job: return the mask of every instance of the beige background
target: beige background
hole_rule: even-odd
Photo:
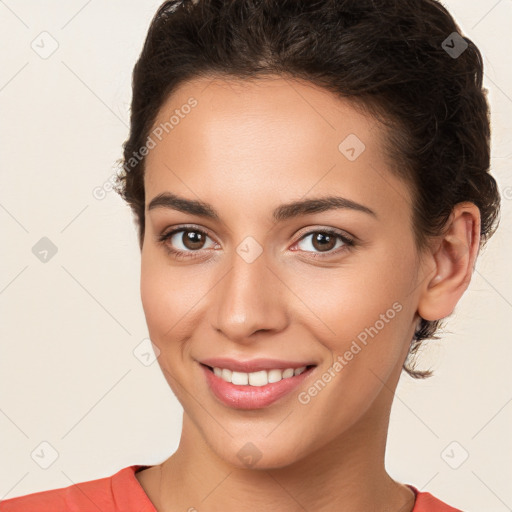
[[[7,0],[0,3],[1,54],[0,97],[1,163],[0,218],[2,237],[0,276],[1,340],[0,375],[0,427],[1,441],[0,498],[7,498],[107,476],[130,464],[156,464],[167,458],[178,445],[182,411],[155,362],[147,366],[135,355],[143,352],[147,331],[139,295],[139,251],[130,212],[114,191],[97,200],[92,191],[107,184],[127,134],[131,73],[151,18],[160,2],[85,1],[45,2]],[[510,317],[512,312],[512,279],[508,258],[511,252],[512,146],[512,69],[510,65],[512,0],[452,0],[444,2],[464,31],[481,49],[485,62],[485,84],[490,89],[493,129],[492,171],[504,196],[501,227],[479,259],[470,288],[456,309],[442,342],[432,342],[423,356],[424,365],[432,364],[436,375],[426,382],[414,381],[404,374],[398,388],[392,413],[386,467],[395,479],[414,485],[467,512],[503,512],[512,510],[512,398]],[[31,248],[43,237],[49,238],[59,251],[45,263],[36,258]],[[52,56],[43,54],[58,45]]]

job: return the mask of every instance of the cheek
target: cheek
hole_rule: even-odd
[[[366,265],[360,264],[341,268],[337,271],[329,268],[325,273],[319,273],[317,268],[314,272],[301,272],[284,278],[286,282],[293,283],[293,291],[298,299],[297,308],[304,313],[297,317],[309,322],[310,326],[314,325],[317,333],[325,333],[326,337],[343,340],[355,337],[366,328],[377,323],[380,331],[383,327],[382,321],[386,322],[386,327],[400,316],[397,311],[404,308],[403,302],[407,294],[409,278],[404,274],[412,271],[404,269],[394,270],[392,265],[379,265],[374,261]]]
[[[162,293],[164,290],[163,282],[158,279],[159,269],[145,248],[142,255],[141,266],[140,289],[142,303],[148,327],[150,332],[158,330],[159,325],[165,317],[166,307],[162,298]]]
[[[186,313],[190,308],[188,300],[182,300],[186,295],[183,291],[181,282],[176,282],[176,272],[172,272],[169,266],[149,254],[144,254],[142,258],[140,287],[141,299],[148,329],[150,339],[159,350],[158,363],[168,384],[180,401],[187,399],[182,394],[181,387],[178,383],[186,382],[186,375],[181,364],[185,342],[188,338],[190,326],[190,320]]]
[[[179,286],[172,277],[170,268],[165,266],[157,254],[150,249],[145,248],[145,252],[143,251],[141,263],[141,273],[140,290],[142,303],[147,325],[153,342],[162,349],[161,345],[166,332],[170,330],[180,316],[180,307],[183,307],[183,302],[178,299],[181,290]]]
[[[302,299],[300,309],[305,312],[297,317],[334,356],[341,355],[349,367],[362,367],[366,372],[370,369],[379,375],[384,374],[398,362],[402,355],[413,313],[411,306],[412,297],[410,293],[415,268],[413,254],[402,252],[401,257],[389,247],[383,248],[366,257],[362,257],[353,265],[347,265],[336,271],[332,268],[324,273],[318,273],[318,268],[313,276],[304,272],[301,278],[294,277],[294,292]]]
[[[169,339],[180,340],[185,339],[190,335],[191,327],[204,298],[208,291],[208,281],[196,272],[193,265],[178,269],[169,265],[164,256],[150,250],[142,255],[140,289],[142,303],[147,325],[153,342],[162,350],[168,350]]]

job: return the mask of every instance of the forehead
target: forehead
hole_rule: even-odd
[[[402,215],[408,207],[408,189],[402,181],[391,175],[383,144],[385,133],[372,117],[357,110],[351,102],[309,82],[276,77],[248,81],[220,78],[200,78],[182,84],[163,104],[154,123],[153,133],[160,127],[160,139],[147,156],[145,177],[146,203],[163,190],[178,191],[188,197],[209,195],[207,190],[235,194],[240,200],[253,201],[257,199],[279,203],[311,194],[315,196],[335,191],[356,201],[373,203],[376,208],[388,206],[402,207]],[[208,202],[216,202],[212,196]]]
[[[220,142],[227,135],[230,141],[240,141],[239,151],[249,146],[245,136],[256,137],[255,143],[263,143],[268,148],[307,139],[311,145],[324,141],[328,145],[349,131],[361,139],[380,138],[383,134],[373,118],[357,111],[354,104],[347,100],[342,100],[330,92],[307,81],[277,77],[260,78],[256,80],[241,80],[225,78],[203,78],[193,79],[180,85],[163,104],[154,123],[155,127],[165,125],[176,111],[179,115],[179,122],[164,134],[178,142],[187,142],[183,136],[188,135],[186,126],[192,123],[198,139],[205,150],[211,149],[206,145],[210,143],[219,151],[223,146]],[[188,107],[192,100],[197,104],[192,108]],[[330,133],[331,137],[325,138],[326,133]]]

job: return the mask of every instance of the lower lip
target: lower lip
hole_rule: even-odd
[[[206,366],[201,364],[202,369],[205,374],[206,379],[209,386],[214,395],[223,403],[231,408],[240,409],[258,409],[266,407],[293,391],[298,386],[309,376],[314,367],[310,367],[299,375],[283,379],[279,382],[267,384],[263,386],[235,385],[224,380],[216,375]]]

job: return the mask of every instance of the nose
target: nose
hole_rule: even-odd
[[[254,342],[256,333],[264,330],[274,334],[286,328],[289,316],[287,305],[291,304],[288,288],[279,277],[277,272],[269,263],[266,253],[262,252],[254,261],[246,260],[237,253],[233,255],[231,268],[225,273],[219,284],[215,287],[210,308],[211,322],[214,329],[232,341],[242,344],[249,344]]]

